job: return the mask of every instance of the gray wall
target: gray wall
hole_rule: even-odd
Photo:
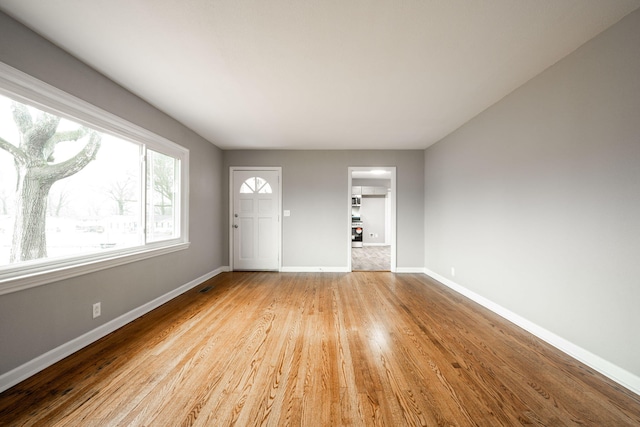
[[[640,322],[640,123],[640,14],[638,10],[523,86],[446,138],[425,150],[425,267],[457,283],[636,375],[640,375],[640,335],[636,330]],[[456,276],[451,278],[450,267],[456,268]]]
[[[223,196],[221,179],[222,167],[222,152],[196,134],[54,46],[0,12],[0,61],[5,63],[190,149],[190,249],[22,291],[0,296],[0,375],[123,314],[224,265],[221,233],[223,229],[221,204]],[[102,301],[102,316],[94,320],[91,315],[91,305],[98,301]]]
[[[363,244],[381,244],[385,243],[385,196],[362,196],[361,218],[363,222],[363,229],[364,233],[363,240]],[[374,236],[370,236],[373,232]]]
[[[228,188],[229,166],[281,166],[283,170],[283,209],[291,211],[291,216],[283,218],[283,267],[346,267],[348,246],[350,241],[347,232],[347,222],[350,214],[348,180],[348,166],[396,166],[397,188],[397,268],[422,268],[424,260],[423,226],[424,192],[424,171],[423,152],[414,150],[400,151],[391,150],[375,151],[251,151],[233,150],[224,152],[225,188]],[[228,198],[224,203],[224,210],[228,213]],[[227,215],[225,230],[229,228]]]
[[[385,221],[386,215],[385,200],[385,196],[375,195],[377,196],[363,196],[361,214],[365,218],[363,243],[368,244],[383,244],[386,242],[385,235]],[[390,188],[392,182],[388,179],[371,179],[355,178],[351,181],[353,186],[369,186]],[[370,233],[377,234],[377,237],[371,237]]]

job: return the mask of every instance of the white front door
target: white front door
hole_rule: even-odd
[[[232,213],[231,222],[233,238],[232,240],[233,264],[233,270],[279,270],[280,200],[279,170],[232,170]]]

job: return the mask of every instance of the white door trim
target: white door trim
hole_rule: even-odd
[[[396,172],[396,167],[384,167],[371,166],[367,167],[348,167],[348,194],[346,198],[347,202],[347,213],[345,217],[347,220],[347,233],[348,257],[347,261],[348,271],[352,272],[352,259],[351,236],[352,232],[351,225],[351,210],[352,188],[352,171],[365,171],[373,169],[387,170],[391,172],[390,207],[390,226],[391,236],[389,240],[391,247],[391,263],[390,270],[395,273],[397,270],[397,230],[396,221],[397,211],[396,207],[397,195]]]
[[[229,219],[228,223],[229,227],[229,261],[230,271],[234,271],[234,235],[233,230],[234,190],[234,181],[233,179],[234,171],[276,171],[278,175],[278,223],[277,243],[278,247],[278,271],[282,271],[282,184],[282,167],[269,167],[247,166],[231,166],[229,169]]]

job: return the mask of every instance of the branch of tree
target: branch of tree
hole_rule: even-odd
[[[80,138],[86,135],[88,131],[85,127],[72,131],[60,131],[55,134],[50,140],[53,144],[57,144],[61,142],[70,141],[76,141]]]
[[[25,150],[35,158],[36,158],[43,153],[45,148],[55,136],[60,119],[59,117],[45,113],[38,117],[38,119],[24,136],[23,143],[25,146]]]
[[[64,131],[58,132],[46,142],[42,150],[43,158],[49,160],[51,158],[55,151],[57,144],[61,142],[70,141],[76,141],[84,136],[88,133],[88,129],[84,127],[73,131]]]
[[[27,161],[27,155],[18,147],[10,143],[2,138],[0,138],[0,148],[10,153],[15,159],[19,163],[24,165]]]
[[[12,113],[14,121],[18,127],[22,135],[24,135],[32,128],[33,124],[32,118],[27,108],[24,104],[13,102],[11,106]]]
[[[61,163],[44,166],[40,168],[39,175],[47,180],[56,181],[70,176],[80,171],[94,159],[100,147],[101,141],[101,136],[95,132],[91,132],[89,141],[82,150],[73,157]]]

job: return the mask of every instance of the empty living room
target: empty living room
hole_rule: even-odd
[[[56,1],[0,0],[0,426],[225,426],[229,425],[406,426],[638,426],[640,419],[640,262],[640,0],[542,0],[333,2],[276,0]],[[384,250],[384,266],[364,268],[359,255]]]

